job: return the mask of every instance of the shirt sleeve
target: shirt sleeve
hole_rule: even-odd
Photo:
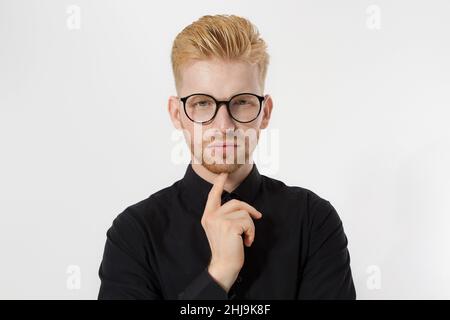
[[[314,205],[311,211],[311,218],[310,236],[307,260],[301,271],[301,281],[298,295],[298,299],[343,299],[352,300],[356,299],[356,295],[350,265],[350,256],[347,247],[348,241],[343,229],[343,225],[334,207],[327,201],[322,200]]]
[[[99,275],[101,282],[98,299],[103,300],[119,299],[123,300],[130,299],[144,299],[157,300],[162,299],[162,295],[157,277],[150,263],[145,247],[146,240],[135,220],[130,215],[129,208],[123,212],[114,220],[112,225],[107,232],[107,237],[102,260],[99,270]]]
[[[99,275],[101,282],[98,298],[100,300],[109,300],[118,299],[122,300],[131,299],[160,300],[165,299],[157,276],[153,253],[149,245],[150,239],[146,238],[142,229],[130,213],[132,209],[128,208],[116,218],[107,232],[107,237],[102,260],[99,270]],[[228,300],[230,295],[211,277],[206,266],[202,271],[175,299],[186,300]],[[174,269],[167,272],[176,272]]]
[[[188,286],[184,291],[179,294],[178,299],[181,300],[229,300],[230,298],[229,294],[215,281],[209,273],[206,267]]]

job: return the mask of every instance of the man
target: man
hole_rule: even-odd
[[[300,187],[287,186],[282,182],[260,174],[252,160],[252,154],[259,138],[259,132],[268,126],[273,106],[272,98],[263,92],[269,58],[266,45],[253,25],[246,19],[232,15],[203,16],[185,29],[175,39],[172,49],[172,63],[177,95],[169,98],[168,109],[173,125],[184,133],[191,152],[191,161],[183,178],[172,185],[125,209],[114,221],[108,232],[103,258],[99,271],[101,283],[98,299],[355,299],[356,295],[352,278],[347,241],[340,218],[332,205],[311,191]]]

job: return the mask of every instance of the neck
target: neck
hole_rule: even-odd
[[[246,163],[239,167],[235,172],[229,173],[226,181],[224,185],[224,190],[230,192],[236,189],[240,184],[248,175],[252,169],[253,165],[253,162],[249,163]],[[219,175],[210,171],[202,165],[198,163],[194,163],[192,160],[191,164],[194,171],[202,178],[212,184],[214,184],[215,178]]]

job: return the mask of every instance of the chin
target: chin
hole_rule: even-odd
[[[225,173],[232,173],[234,172],[244,164],[220,164],[203,162],[202,165],[211,172],[216,174]]]

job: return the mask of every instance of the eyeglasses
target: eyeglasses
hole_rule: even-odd
[[[212,121],[215,117],[221,105],[225,104],[228,112],[232,119],[241,123],[247,123],[253,121],[259,116],[262,107],[262,103],[265,99],[264,97],[251,93],[242,93],[235,95],[228,101],[219,101],[210,95],[200,93],[196,93],[180,98],[183,103],[185,114],[193,122],[204,124]]]

